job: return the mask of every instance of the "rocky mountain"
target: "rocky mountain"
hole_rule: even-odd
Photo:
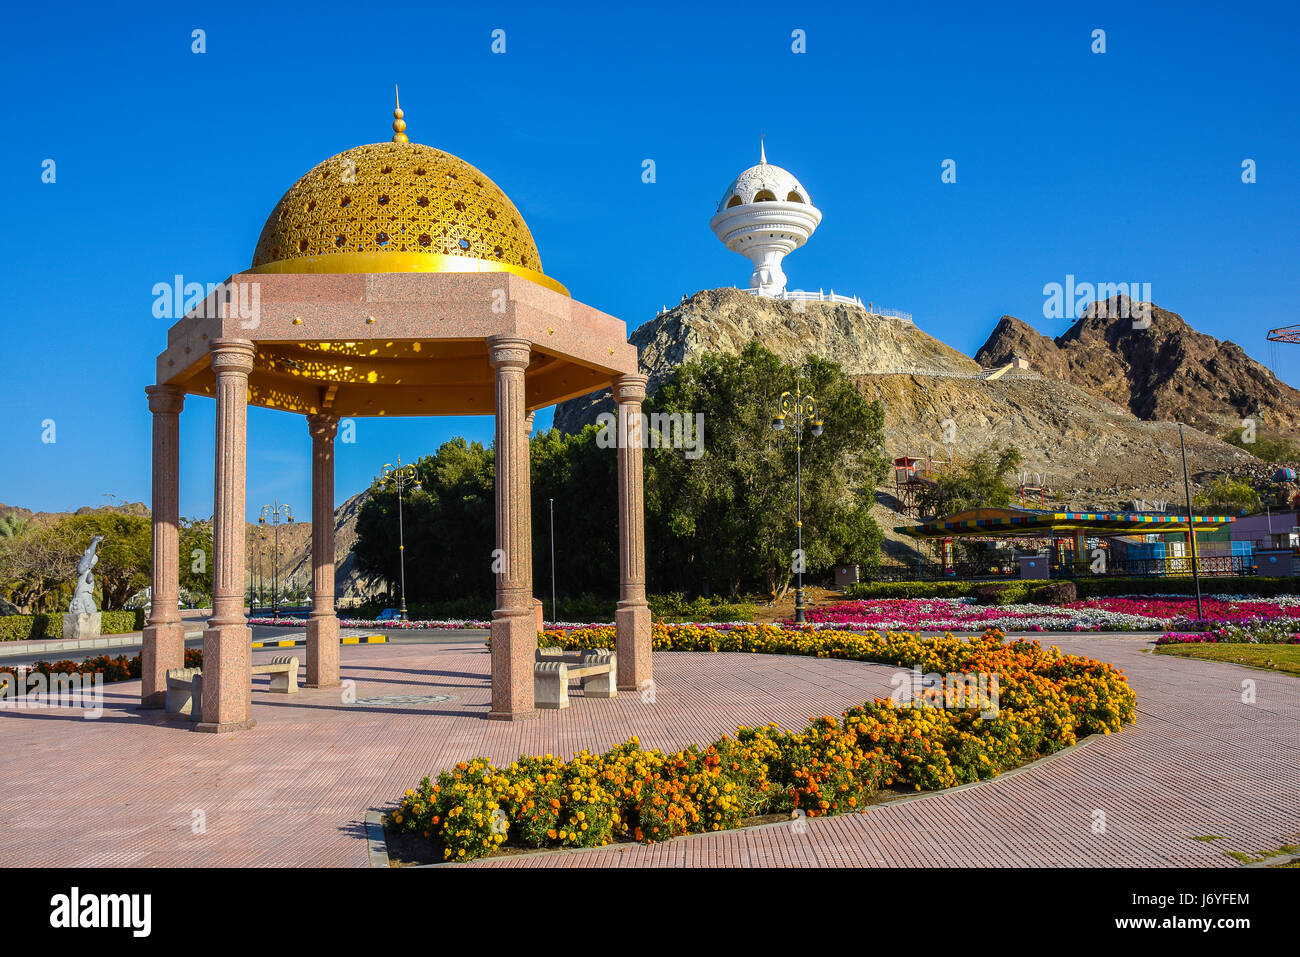
[[[1124,296],[1092,304],[1066,332],[1054,339],[1041,335],[1021,320],[1004,315],[974,358],[984,366],[999,365],[1018,355],[1029,360],[1031,368],[1049,378],[1069,383],[1122,405],[1141,419],[1181,422],[1218,435],[1239,426],[1243,418],[1255,416],[1259,432],[1294,439],[1300,436],[1300,392],[1277,379],[1270,370],[1250,357],[1239,345],[1195,331],[1177,314],[1151,304],[1134,304]],[[1139,312],[1137,306],[1148,307],[1146,315]]]
[[[628,339],[639,348],[640,370],[649,376],[651,391],[680,364],[705,352],[739,353],[746,343],[756,339],[786,361],[799,361],[811,354],[838,362],[850,374],[881,374],[922,371],[943,375],[977,375],[980,371],[979,363],[921,331],[909,320],[868,313],[864,308],[848,303],[796,302],[755,297],[733,288],[700,291],[636,329]],[[567,433],[575,432],[612,407],[609,390],[561,403],[555,412],[555,427]]]
[[[1048,339],[1014,317],[1004,316],[974,361],[903,320],[871,314],[857,305],[761,299],[726,289],[701,291],[637,329],[630,338],[639,347],[641,371],[650,377],[652,389],[680,364],[707,351],[737,352],[755,338],[789,361],[813,354],[840,362],[865,395],[883,401],[887,455],[932,456],[945,463],[995,444],[1018,448],[1026,471],[1041,477],[1049,489],[1048,504],[1079,509],[1134,508],[1138,503],[1184,501],[1177,420],[1184,421],[1189,469],[1196,487],[1216,475],[1258,472],[1260,461],[1219,439],[1243,394],[1274,396],[1279,404],[1293,392],[1235,346],[1195,332],[1177,315],[1155,308],[1150,341],[1139,341],[1092,314],[1059,340]],[[575,432],[613,405],[606,391],[566,402],[556,409],[556,428]],[[906,521],[896,510],[892,477],[878,489],[878,522],[887,533],[886,550],[901,555],[914,546],[890,531]],[[1016,356],[1029,359],[1029,369],[1002,369]]]
[[[335,592],[338,599],[350,599],[367,595],[373,590],[383,588],[382,583],[372,583],[360,575],[356,568],[356,558],[351,549],[357,538],[356,527],[357,515],[368,493],[363,491],[351,497],[335,510]],[[309,583],[312,575],[310,529],[310,523],[300,523],[305,533],[292,550],[287,550],[282,566],[288,576],[298,581]]]
[[[100,511],[148,517],[150,513],[149,506],[141,502],[99,506],[83,506],[71,512],[36,512],[20,506],[11,506],[0,503],[0,517],[11,515],[18,519],[38,525],[48,524],[69,516],[79,516]]]

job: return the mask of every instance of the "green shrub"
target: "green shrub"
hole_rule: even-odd
[[[946,580],[942,581],[869,582],[854,583],[847,588],[846,597],[853,599],[928,598],[951,598],[972,596],[981,583],[962,581]]]
[[[1070,581],[1023,580],[993,583],[954,581],[864,582],[850,585],[845,596],[852,599],[926,598],[951,598],[975,596],[981,588],[1003,589],[999,594],[1008,594],[1005,589],[1018,587],[1032,590],[1035,586],[1074,585],[1078,599],[1115,596],[1164,594],[1189,595],[1196,593],[1191,577],[1165,578],[1133,578],[1086,577]],[[1256,577],[1213,578],[1203,576],[1201,583],[1202,594],[1235,594],[1268,597],[1286,594],[1300,594],[1300,579],[1294,577],[1278,578]],[[1031,591],[1022,591],[1012,601],[1027,601]],[[1010,600],[1004,600],[990,603],[1005,604]]]
[[[996,583],[978,586],[974,592],[976,603],[982,605],[995,605],[1002,606],[1027,602],[1030,588],[1030,582],[1014,582]]]
[[[1195,582],[1189,577],[1172,578],[1081,578],[1075,582],[1079,599],[1125,595],[1139,595],[1162,594],[1189,595],[1195,594]],[[1270,597],[1286,594],[1300,594],[1300,579],[1293,577],[1280,578],[1258,577],[1210,578],[1202,577],[1200,582],[1202,594],[1222,594]]]
[[[144,625],[144,614],[143,609],[108,611],[102,612],[102,635],[123,634],[141,630]],[[59,625],[61,637],[61,620]]]
[[[653,620],[669,622],[735,621],[752,621],[756,610],[754,603],[746,601],[734,601],[718,596],[689,599],[679,592],[647,596]]]
[[[1029,601],[1033,603],[1058,606],[1077,601],[1079,597],[1077,585],[1072,581],[1060,581],[1036,587],[1030,589]]]
[[[613,599],[601,598],[591,594],[584,594],[573,597],[562,597],[558,599],[559,616],[555,617],[552,613],[550,599],[543,599],[544,617],[549,621],[584,622],[613,622],[617,602]]]
[[[12,615],[0,617],[0,641],[12,641],[33,639],[41,637],[45,631],[47,615],[37,614],[35,615]]]
[[[62,636],[62,613],[52,614],[39,613],[28,615],[13,615],[0,617],[0,641],[33,640],[60,640]],[[102,611],[102,635],[122,634],[142,630],[144,622],[143,609]]]

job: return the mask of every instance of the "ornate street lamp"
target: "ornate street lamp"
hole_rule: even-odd
[[[259,525],[264,526],[269,516],[274,532],[274,542],[272,556],[272,590],[273,618],[278,618],[279,589],[278,578],[278,569],[280,553],[279,528],[282,523],[294,523],[291,507],[286,504],[282,505],[275,499],[272,504],[263,506],[258,521]]]
[[[402,502],[403,492],[408,488],[419,491],[421,487],[416,468],[413,464],[402,465],[399,454],[396,467],[386,463],[383,467],[379,484],[382,488],[390,483],[395,486],[398,494],[399,514],[399,555],[401,598],[400,609],[400,617],[402,621],[408,620],[406,597],[404,562],[404,535]]]
[[[256,562],[256,566],[250,577],[250,588],[252,595],[250,602],[250,608],[264,608],[265,604],[264,585],[264,560],[266,545],[264,528],[258,528],[254,537],[253,552]]]
[[[782,393],[778,401],[778,411],[772,422],[773,430],[784,431],[787,417],[793,413],[796,444],[796,504],[797,553],[796,570],[797,578],[795,620],[797,625],[805,622],[804,592],[802,579],[805,562],[802,543],[801,466],[802,437],[805,420],[810,424],[811,435],[820,436],[823,432],[823,423],[818,414],[818,408],[815,398],[810,394],[802,394],[801,386],[797,386],[795,395],[788,391]]]

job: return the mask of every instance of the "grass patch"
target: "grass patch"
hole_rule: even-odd
[[[1253,852],[1226,851],[1225,854],[1244,864],[1252,864],[1262,862],[1275,857],[1300,853],[1300,845],[1288,844],[1273,850]],[[1286,865],[1274,865],[1278,866],[1288,866]]]
[[[1289,674],[1300,675],[1300,644],[1187,643],[1156,646],[1156,654],[1231,663]]]

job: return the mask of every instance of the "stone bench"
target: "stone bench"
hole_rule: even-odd
[[[293,694],[298,693],[299,689],[298,681],[299,661],[298,657],[284,656],[275,656],[270,663],[261,665],[254,665],[251,670],[254,675],[266,674],[271,676],[269,691],[273,693],[282,693]]]
[[[535,706],[540,709],[563,709],[569,707],[568,686],[571,680],[580,679],[583,696],[593,698],[613,698],[617,696],[617,658],[616,653],[604,650],[565,652],[559,649],[538,649],[534,669]]]
[[[193,722],[202,721],[202,673],[200,668],[184,668],[180,669],[169,669],[166,676],[166,694],[165,709],[168,713],[188,715]],[[270,675],[269,692],[292,694],[299,692],[298,677],[300,662],[295,656],[276,656],[268,664],[254,665],[251,670],[254,675]]]
[[[201,709],[202,689],[201,669],[196,668],[168,669],[166,676],[166,692],[165,709],[167,713],[189,715],[192,721],[201,720]]]

